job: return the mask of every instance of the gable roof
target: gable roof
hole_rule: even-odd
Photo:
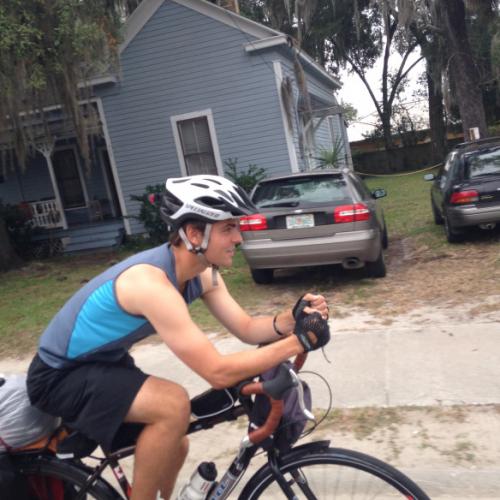
[[[119,49],[120,54],[124,51],[164,2],[174,2],[243,32],[258,39],[246,44],[245,49],[248,52],[258,51],[289,44],[289,37],[281,32],[268,27],[205,0],[143,0],[128,19],[124,27],[124,38]],[[308,55],[301,51],[299,57],[308,69],[318,77],[336,88],[342,87],[339,80],[331,75]]]
[[[265,26],[226,9],[204,0],[143,0],[128,19],[124,28],[124,39],[120,47],[121,54],[164,2],[173,2],[196,11],[211,18],[244,32],[259,39],[284,35],[278,31]]]

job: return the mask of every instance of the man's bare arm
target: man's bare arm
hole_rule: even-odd
[[[292,336],[263,348],[224,355],[220,354],[192,320],[183,298],[160,270],[148,265],[139,265],[126,271],[118,280],[116,285],[119,302],[130,313],[143,315],[149,320],[168,347],[187,365],[216,388],[228,387],[243,379],[254,376],[303,351],[302,347],[296,337]]]

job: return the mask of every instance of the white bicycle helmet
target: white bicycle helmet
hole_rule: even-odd
[[[211,223],[251,214],[256,213],[257,209],[243,189],[224,177],[208,175],[196,175],[178,178],[169,178],[166,182],[166,193],[162,196],[160,210],[161,217],[172,230],[178,230],[186,220],[198,220]]]

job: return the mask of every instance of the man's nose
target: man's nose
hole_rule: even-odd
[[[242,237],[241,233],[238,228],[234,233],[233,240],[236,244],[240,244],[241,243],[243,238]]]

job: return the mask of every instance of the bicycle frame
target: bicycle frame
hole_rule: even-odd
[[[91,472],[84,486],[79,492],[75,500],[83,499],[96,480],[101,477],[105,469],[110,468],[122,491],[126,498],[130,498],[131,492],[131,486],[118,460],[134,455],[135,446],[128,446],[109,453],[105,453],[103,458],[90,455],[89,457],[100,462],[94,467],[89,467]],[[206,500],[226,500],[240,480],[258,449],[258,445],[247,446],[241,445],[239,451],[227,470],[209,494]],[[199,419],[190,423],[187,433],[189,435],[202,430],[206,430],[224,422],[233,421],[244,415],[248,415],[252,404],[250,400],[240,401],[240,403],[224,411],[217,415]],[[267,450],[268,463],[278,483],[288,498],[294,498],[293,493],[279,469],[279,460],[278,453],[273,447]],[[328,446],[328,442],[317,442],[301,446],[292,450],[308,447],[316,447],[323,443],[322,446]],[[80,464],[75,462],[75,466],[80,467]]]

